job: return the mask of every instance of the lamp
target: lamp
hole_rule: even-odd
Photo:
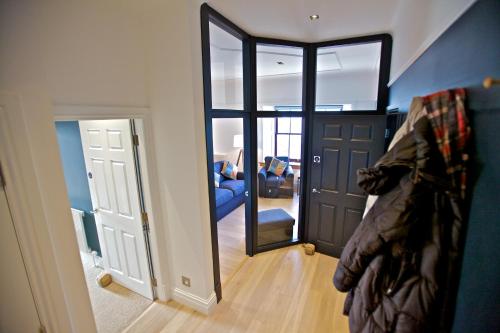
[[[239,162],[241,157],[244,145],[243,136],[242,134],[238,134],[233,136],[233,147],[235,148],[239,148],[239,152],[237,161],[236,165],[239,166]]]

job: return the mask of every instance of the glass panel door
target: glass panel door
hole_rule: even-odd
[[[216,25],[215,23],[209,22],[210,44],[210,57],[212,97],[212,109],[237,110],[244,110],[243,99],[243,41]]]
[[[381,57],[382,42],[378,41],[369,43],[341,45],[321,47],[317,48],[316,73],[316,101],[315,112],[360,111],[368,111],[377,110],[378,87]]]
[[[257,119],[257,186],[258,190],[257,207],[257,244],[258,248],[283,245],[299,240],[298,234],[300,219],[299,213],[300,199],[300,177],[302,158],[302,117],[262,117]]]

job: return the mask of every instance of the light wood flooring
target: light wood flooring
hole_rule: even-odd
[[[223,289],[223,298],[211,315],[206,316],[172,301],[165,303],[154,302],[126,331],[127,332],[254,332],[258,333],[277,332],[332,332],[339,333],[348,332],[347,318],[342,315],[342,311],[345,295],[336,291],[332,283],[332,276],[337,264],[337,259],[317,253],[313,256],[306,256],[301,246],[297,245],[260,254],[247,259]]]
[[[219,254],[221,281],[223,286],[229,281],[234,274],[241,266],[247,257],[245,253],[245,205],[241,205],[217,223],[218,229],[218,236]],[[296,222],[294,226],[293,237],[296,240],[298,236],[298,221],[299,197],[295,193],[293,198],[280,198],[276,199],[264,198],[258,198],[258,210],[265,210],[275,208],[282,208],[295,218]]]

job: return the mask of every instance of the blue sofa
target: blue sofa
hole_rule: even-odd
[[[216,213],[216,220],[218,221],[227,215],[242,204],[245,202],[245,184],[243,172],[238,172],[237,180],[227,178],[222,175],[219,183],[219,187],[215,189]],[[220,174],[221,172],[224,161],[219,161],[214,163],[214,172]]]

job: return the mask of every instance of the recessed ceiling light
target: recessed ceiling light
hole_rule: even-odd
[[[319,19],[319,15],[317,14],[313,14],[315,15],[311,15],[309,16],[310,20],[318,20]]]
[[[284,62],[280,61],[277,61],[277,64],[280,65],[284,65]]]

